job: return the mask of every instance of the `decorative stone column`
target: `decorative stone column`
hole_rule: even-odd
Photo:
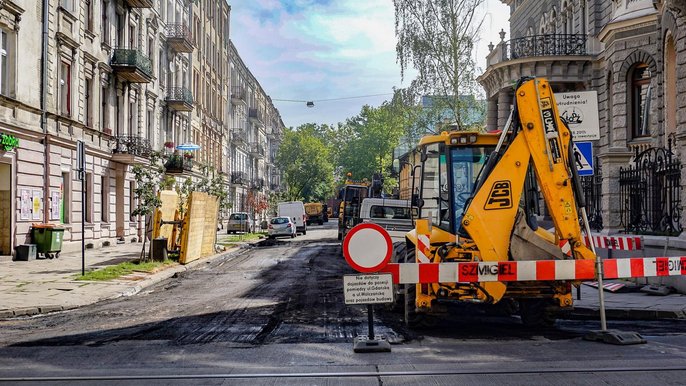
[[[512,98],[510,91],[506,89],[498,92],[497,109],[497,126],[499,129],[504,128],[508,118],[511,110]]]
[[[488,131],[495,130],[499,129],[498,122],[498,102],[494,97],[488,100],[487,110],[486,129]]]

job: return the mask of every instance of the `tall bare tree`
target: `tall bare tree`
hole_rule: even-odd
[[[398,41],[396,47],[397,59],[401,67],[401,74],[404,79],[408,69],[413,68],[417,71],[417,76],[411,83],[409,88],[414,97],[429,96],[431,104],[429,115],[434,124],[440,124],[440,121],[449,120],[451,124],[457,124],[459,129],[466,129],[474,119],[473,115],[479,112],[482,107],[473,96],[479,94],[479,86],[476,80],[476,64],[473,56],[473,52],[483,20],[478,10],[485,0],[394,0],[395,12],[395,31]]]

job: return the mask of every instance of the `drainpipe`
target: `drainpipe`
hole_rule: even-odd
[[[48,45],[48,34],[49,0],[43,0],[42,9],[42,44],[41,55],[40,106],[41,114],[40,123],[43,134],[43,142],[45,155],[44,180],[43,207],[43,221],[48,223],[49,217],[49,206],[45,204],[49,201],[50,191],[50,150],[47,122],[47,97]]]

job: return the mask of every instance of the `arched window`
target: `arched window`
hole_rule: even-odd
[[[676,92],[677,85],[676,60],[676,51],[674,39],[671,33],[668,33],[665,38],[664,59],[664,77],[665,93],[664,97],[665,125],[665,145],[667,145],[667,139],[670,134],[676,133],[677,90]]]
[[[613,146],[612,142],[614,138],[614,134],[611,132],[614,126],[612,118],[614,117],[614,96],[612,95],[614,88],[614,83],[612,79],[612,70],[607,75],[607,108],[605,109],[606,115],[605,120],[607,127],[607,143],[609,147]]]
[[[650,84],[651,76],[649,67],[644,63],[639,63],[632,66],[628,74],[628,82],[629,87],[627,96],[630,118],[628,121],[630,123],[631,137],[636,138],[645,137],[650,135],[649,124],[649,118],[651,89]]]

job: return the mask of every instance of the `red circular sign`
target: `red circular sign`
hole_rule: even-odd
[[[373,223],[363,223],[357,225],[350,230],[343,241],[343,253],[348,264],[353,268],[359,272],[367,273],[376,272],[382,269],[390,261],[393,249],[390,236],[385,229],[378,225]]]

